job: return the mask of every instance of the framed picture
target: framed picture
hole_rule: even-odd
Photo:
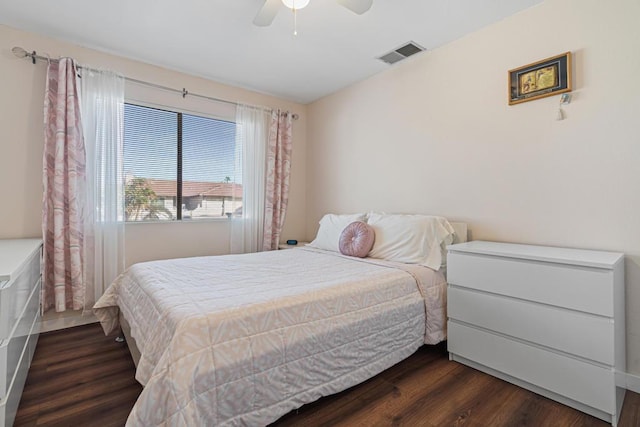
[[[512,105],[528,101],[571,91],[572,90],[571,77],[571,51],[566,53],[539,61],[528,65],[513,69],[508,71],[509,81],[509,105]]]

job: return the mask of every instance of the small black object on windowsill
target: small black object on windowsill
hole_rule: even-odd
[[[286,243],[288,245],[294,246],[298,244],[298,241],[294,239],[290,240],[287,240]]]

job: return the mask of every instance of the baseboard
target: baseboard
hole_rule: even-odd
[[[626,375],[626,388],[631,391],[638,393],[640,393],[640,376],[628,373]]]
[[[98,319],[92,313],[90,314],[83,315],[81,311],[70,311],[68,312],[58,313],[52,312],[48,312],[41,318],[40,327],[40,333],[64,329],[98,322]]]

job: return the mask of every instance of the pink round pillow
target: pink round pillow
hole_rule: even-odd
[[[367,256],[373,246],[375,238],[375,233],[373,227],[362,221],[356,221],[348,225],[342,232],[339,241],[339,248],[341,253],[345,255],[363,258]]]

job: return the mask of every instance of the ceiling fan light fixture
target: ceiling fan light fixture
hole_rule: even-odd
[[[307,6],[308,5],[310,0],[282,0],[282,3],[287,7],[294,10],[298,10],[303,8]]]

